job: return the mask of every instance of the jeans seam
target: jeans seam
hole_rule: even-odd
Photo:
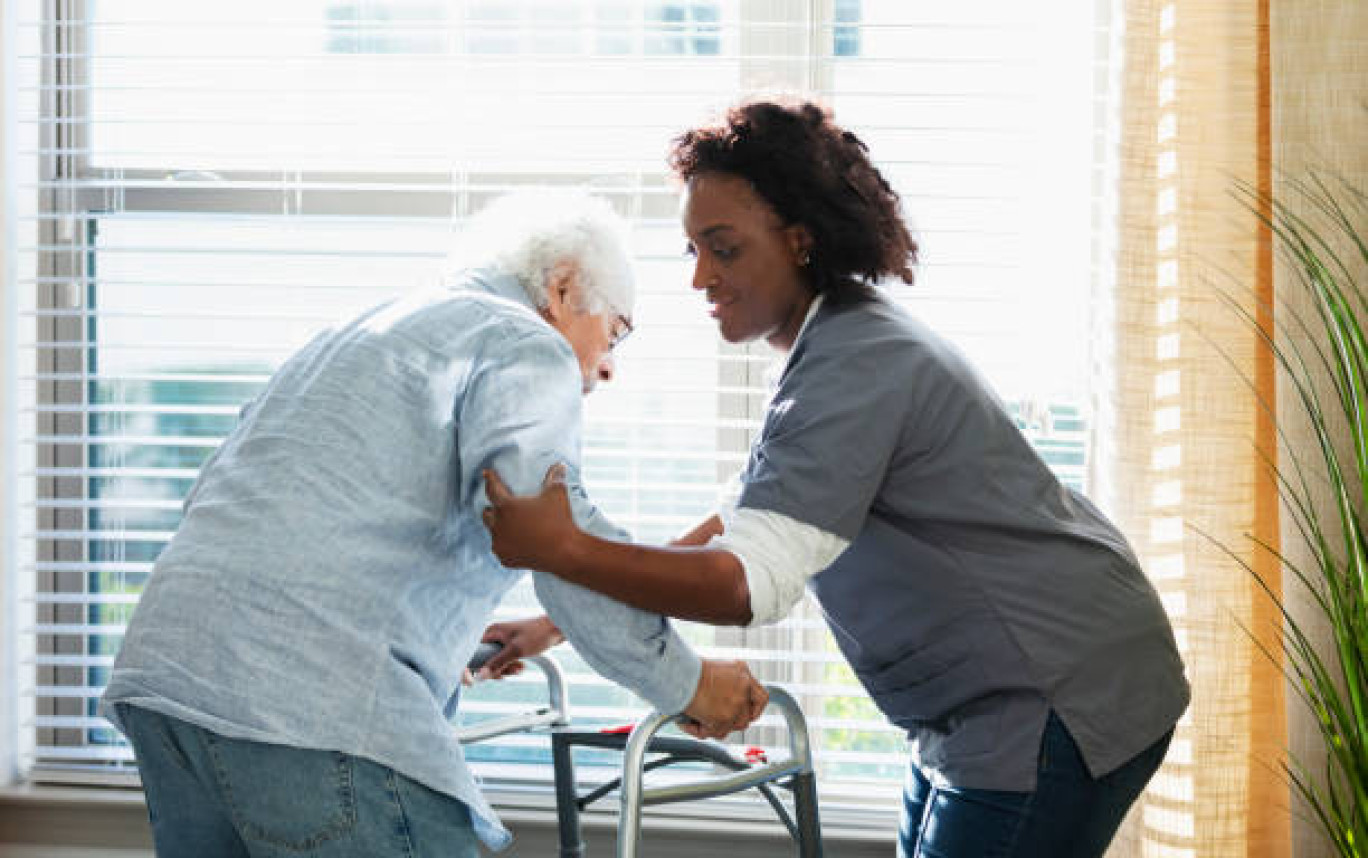
[[[211,737],[205,736],[205,745],[212,763],[217,783],[234,824],[237,828],[241,829],[243,821],[236,805],[234,795],[223,766],[217,743]]]
[[[925,833],[927,829],[927,823],[935,806],[935,801],[939,788],[930,783],[930,788],[917,830],[912,855],[908,858],[915,858],[921,853]]]
[[[155,734],[155,739],[172,761],[173,765],[194,777],[194,769],[187,756],[175,741],[171,733],[171,725],[165,717],[151,710],[143,710],[130,714],[131,706],[121,703],[114,707],[126,724],[139,723],[142,730]]]
[[[354,780],[355,776],[355,763],[353,758],[340,752],[334,752],[338,755],[339,771],[339,796],[343,801],[346,824],[347,828],[355,828],[359,822]]]
[[[1016,823],[1008,839],[1002,844],[998,854],[1004,856],[1011,856],[1032,813],[1034,802],[1039,790],[1033,790],[1028,795],[1027,799],[1019,810]]]
[[[194,776],[194,768],[184,751],[176,740],[172,732],[172,725],[164,719],[158,718],[148,725],[156,734],[158,740],[172,760],[173,764],[188,774]]]
[[[194,776],[194,771],[188,759],[183,752],[173,740],[168,731],[158,730],[158,740],[174,765],[186,773]]]
[[[394,806],[399,824],[397,828],[403,839],[404,852],[407,858],[415,858],[416,852],[412,839],[409,820],[400,795],[398,785],[398,774],[391,769],[387,769],[385,778],[387,791]]]

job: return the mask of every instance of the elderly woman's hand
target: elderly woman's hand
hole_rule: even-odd
[[[523,670],[524,664],[521,659],[539,655],[548,649],[564,641],[564,636],[547,616],[490,624],[482,635],[481,643],[498,643],[502,648],[486,662],[479,672],[477,679],[500,679],[517,674]]]
[[[505,567],[535,569],[554,573],[558,571],[558,561],[566,559],[571,545],[581,534],[573,519],[566,486],[563,481],[566,467],[558,463],[547,471],[540,494],[525,497],[515,496],[494,470],[485,470],[486,492],[491,504],[483,513],[483,520],[491,535],[493,551]]]

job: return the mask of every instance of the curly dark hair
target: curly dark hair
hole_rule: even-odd
[[[873,295],[876,280],[889,274],[912,284],[918,248],[901,215],[898,196],[868,157],[868,147],[853,133],[838,126],[827,109],[810,101],[756,100],[733,105],[720,122],[691,129],[674,138],[668,157],[669,168],[683,182],[711,171],[745,178],[786,224],[802,224],[812,236],[811,261],[805,268],[811,286],[832,301],[852,300]]]

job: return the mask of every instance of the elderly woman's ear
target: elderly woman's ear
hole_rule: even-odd
[[[579,291],[579,269],[573,262],[566,260],[558,263],[546,273],[546,305],[542,311],[552,320],[559,320],[572,311],[583,298]]]

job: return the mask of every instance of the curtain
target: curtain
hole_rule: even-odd
[[[1267,191],[1270,175],[1267,6],[1263,0],[1135,0],[1125,6],[1123,78],[1117,83],[1122,116],[1112,302],[1099,320],[1112,353],[1097,403],[1115,448],[1102,484],[1113,487],[1108,501],[1133,541],[1171,613],[1193,688],[1193,701],[1177,732],[1168,760],[1134,811],[1112,854],[1120,856],[1284,856],[1289,854],[1288,790],[1278,765],[1287,732],[1280,667],[1261,652],[1278,649],[1276,614],[1245,565],[1278,587],[1280,568],[1259,544],[1278,545],[1277,489],[1264,463],[1275,449],[1271,415],[1259,405],[1274,399],[1273,367],[1251,319],[1271,330],[1272,258],[1254,215],[1234,192],[1240,186]]]
[[[1287,750],[1314,770],[1324,756],[1312,720],[1283,685],[1281,664],[1265,653],[1278,651],[1281,627],[1276,607],[1262,595],[1246,564],[1276,588],[1299,620],[1308,617],[1309,599],[1259,542],[1299,560],[1305,556],[1287,515],[1281,516],[1269,463],[1311,450],[1312,440],[1254,325],[1272,332],[1275,315],[1299,312],[1293,272],[1282,269],[1253,212],[1235,191],[1240,186],[1295,204],[1287,186],[1314,171],[1364,187],[1368,182],[1368,6],[1360,2],[1271,2],[1267,0],[1132,0],[1124,5],[1123,74],[1116,86],[1121,123],[1115,253],[1101,261],[1113,278],[1110,298],[1095,316],[1110,356],[1096,406],[1112,452],[1098,484],[1109,487],[1108,501],[1134,540],[1172,613],[1195,693],[1166,764],[1132,814],[1111,854],[1119,856],[1320,856],[1330,850],[1291,793],[1281,766]]]

